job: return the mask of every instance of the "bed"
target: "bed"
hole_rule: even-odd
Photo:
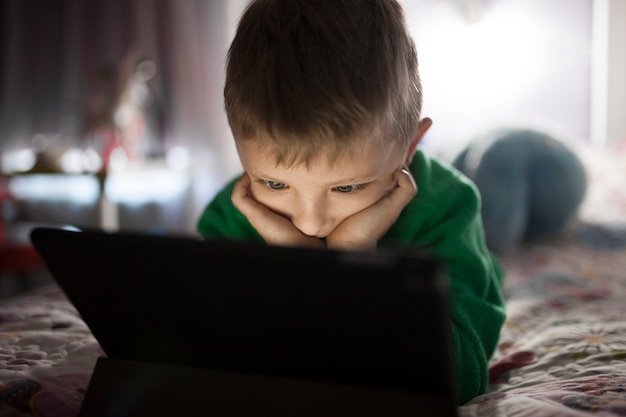
[[[586,148],[580,153],[587,169],[590,187],[578,218],[564,234],[520,248],[502,259],[507,272],[505,290],[508,314],[497,351],[490,364],[490,387],[488,392],[458,408],[461,416],[577,416],[594,415],[607,416],[626,415],[626,226],[626,146],[614,146],[609,149]],[[48,284],[0,302],[0,416],[31,416],[50,417],[73,416],[78,414],[96,358],[104,353],[61,290],[53,284]]]

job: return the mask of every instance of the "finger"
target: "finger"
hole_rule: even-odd
[[[235,183],[231,197],[234,206],[245,215],[255,228],[259,225],[262,226],[267,217],[274,217],[276,214],[255,199],[250,189],[251,180],[247,173],[244,173],[240,179]]]
[[[231,200],[236,208],[240,211],[245,215],[249,207],[252,202],[250,201],[251,197],[250,186],[250,179],[247,173],[244,173],[235,184],[231,196]]]
[[[244,196],[242,195],[245,194],[249,193],[250,182],[250,178],[248,174],[247,173],[243,173],[239,179],[238,179],[233,188],[233,196],[236,194],[240,196]]]
[[[397,169],[393,176],[397,183],[397,187],[393,190],[389,196],[389,198],[393,204],[402,207],[402,208],[412,200],[418,192],[418,187],[410,171],[407,168]]]
[[[233,204],[250,222],[258,231],[258,226],[262,227],[267,218],[276,216],[276,214],[255,199],[250,188],[251,181],[248,174],[244,173],[240,179],[235,183],[231,197]]]
[[[411,188],[417,191],[417,185],[414,178],[412,174],[408,168],[404,167],[399,169],[394,172],[394,177],[397,182],[399,187],[406,187]]]

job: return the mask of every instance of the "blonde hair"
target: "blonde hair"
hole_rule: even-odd
[[[248,6],[240,20],[236,34],[228,52],[224,93],[226,113],[236,141],[267,137],[274,141],[277,161],[308,162],[323,150],[339,156],[363,140],[394,141],[406,146],[415,136],[420,117],[422,95],[415,46],[406,28],[403,10],[396,0],[255,0]]]

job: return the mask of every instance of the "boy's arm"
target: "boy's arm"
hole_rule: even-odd
[[[447,165],[430,159],[418,152],[411,167],[420,191],[381,242],[382,245],[423,250],[440,259],[447,270],[450,282],[451,332],[456,359],[460,401],[464,403],[485,392],[488,382],[488,362],[495,350],[505,316],[504,301],[501,289],[502,283],[502,268],[486,247],[480,211],[480,199],[476,187],[457,171]]]
[[[485,248],[480,216],[466,224],[463,213],[457,221],[451,220],[448,230],[458,230],[458,235],[444,240],[436,251],[438,255],[447,265],[450,281],[451,328],[456,357],[458,381],[460,389],[460,402],[464,403],[486,391],[488,383],[488,362],[495,351],[505,316],[504,300],[501,289],[503,276],[502,271],[497,260]],[[480,212],[478,198],[467,196],[462,201],[476,201],[476,210]],[[473,204],[467,204],[468,211]]]

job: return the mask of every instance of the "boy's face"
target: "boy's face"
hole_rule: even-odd
[[[343,221],[354,214],[371,206],[396,188],[394,173],[407,162],[407,151],[398,145],[384,147],[373,143],[357,148],[352,155],[338,159],[331,166],[324,154],[307,164],[277,165],[269,142],[262,140],[237,140],[237,147],[242,166],[250,178],[250,192],[256,201],[291,221],[296,228],[306,235],[325,239]]]

